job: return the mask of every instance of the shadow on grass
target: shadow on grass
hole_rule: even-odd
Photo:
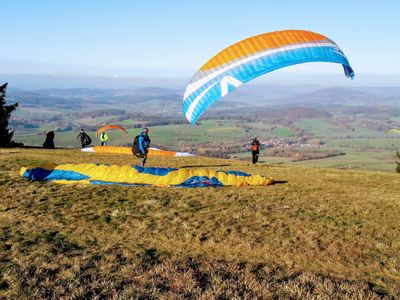
[[[281,181],[283,180],[274,180],[273,182],[274,186],[276,184],[285,184],[289,182],[287,181],[283,181],[285,180]]]
[[[213,165],[196,165],[184,166],[179,167],[181,168],[195,168],[210,167],[219,167],[232,166],[229,164],[217,164]]]

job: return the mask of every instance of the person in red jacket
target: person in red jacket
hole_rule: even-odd
[[[260,143],[257,138],[254,138],[251,144],[252,158],[252,162],[253,164],[257,163],[259,156]]]

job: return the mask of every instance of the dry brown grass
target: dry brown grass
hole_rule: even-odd
[[[90,155],[74,150],[49,150],[0,149],[0,296],[11,298],[132,298],[212,298],[225,299],[276,298],[363,299],[400,298],[400,178],[398,174],[312,169],[265,164],[253,166],[239,161],[202,158],[156,158],[148,160],[150,165],[175,167],[194,166],[206,166],[216,169],[230,169],[268,176],[287,183],[264,187],[192,189],[141,187],[99,186],[68,186],[28,181],[19,176],[20,167],[33,164],[94,162],[116,164],[138,163],[133,158],[125,156]]]

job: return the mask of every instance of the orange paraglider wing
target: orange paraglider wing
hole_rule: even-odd
[[[303,30],[285,30],[265,33],[242,40],[226,48],[207,61],[194,75],[187,87],[183,99],[183,111],[186,118],[191,124],[195,124],[197,120],[211,104],[220,99],[242,85],[260,76],[278,69],[302,63],[319,62],[337,63],[343,65],[345,76],[353,79],[354,73],[347,58],[337,44],[327,37],[315,32]]]
[[[106,125],[101,127],[96,131],[96,136],[98,136],[104,131],[111,129],[117,129],[122,131],[126,133],[127,135],[128,133],[125,128],[121,127],[123,126],[115,125]]]

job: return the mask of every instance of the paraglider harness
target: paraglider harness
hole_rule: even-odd
[[[90,145],[92,142],[92,141],[89,135],[88,136],[85,132],[81,132],[78,136],[80,138],[82,145],[82,147]]]
[[[259,151],[259,144],[255,143],[252,143],[251,147],[251,151]]]
[[[257,163],[259,156],[260,143],[257,139],[253,140],[251,144],[252,158],[252,162],[253,164]]]
[[[90,137],[90,136],[85,133],[84,134],[84,141],[86,146],[90,145],[92,142],[91,138]]]
[[[147,144],[148,145],[150,145],[150,138],[146,135],[138,134],[140,135],[135,136],[132,147],[132,152],[135,156],[139,158],[143,158],[148,152],[148,148],[150,147],[144,147],[145,149],[145,153],[142,153],[140,149],[139,140],[139,139],[141,135],[142,137]]]

